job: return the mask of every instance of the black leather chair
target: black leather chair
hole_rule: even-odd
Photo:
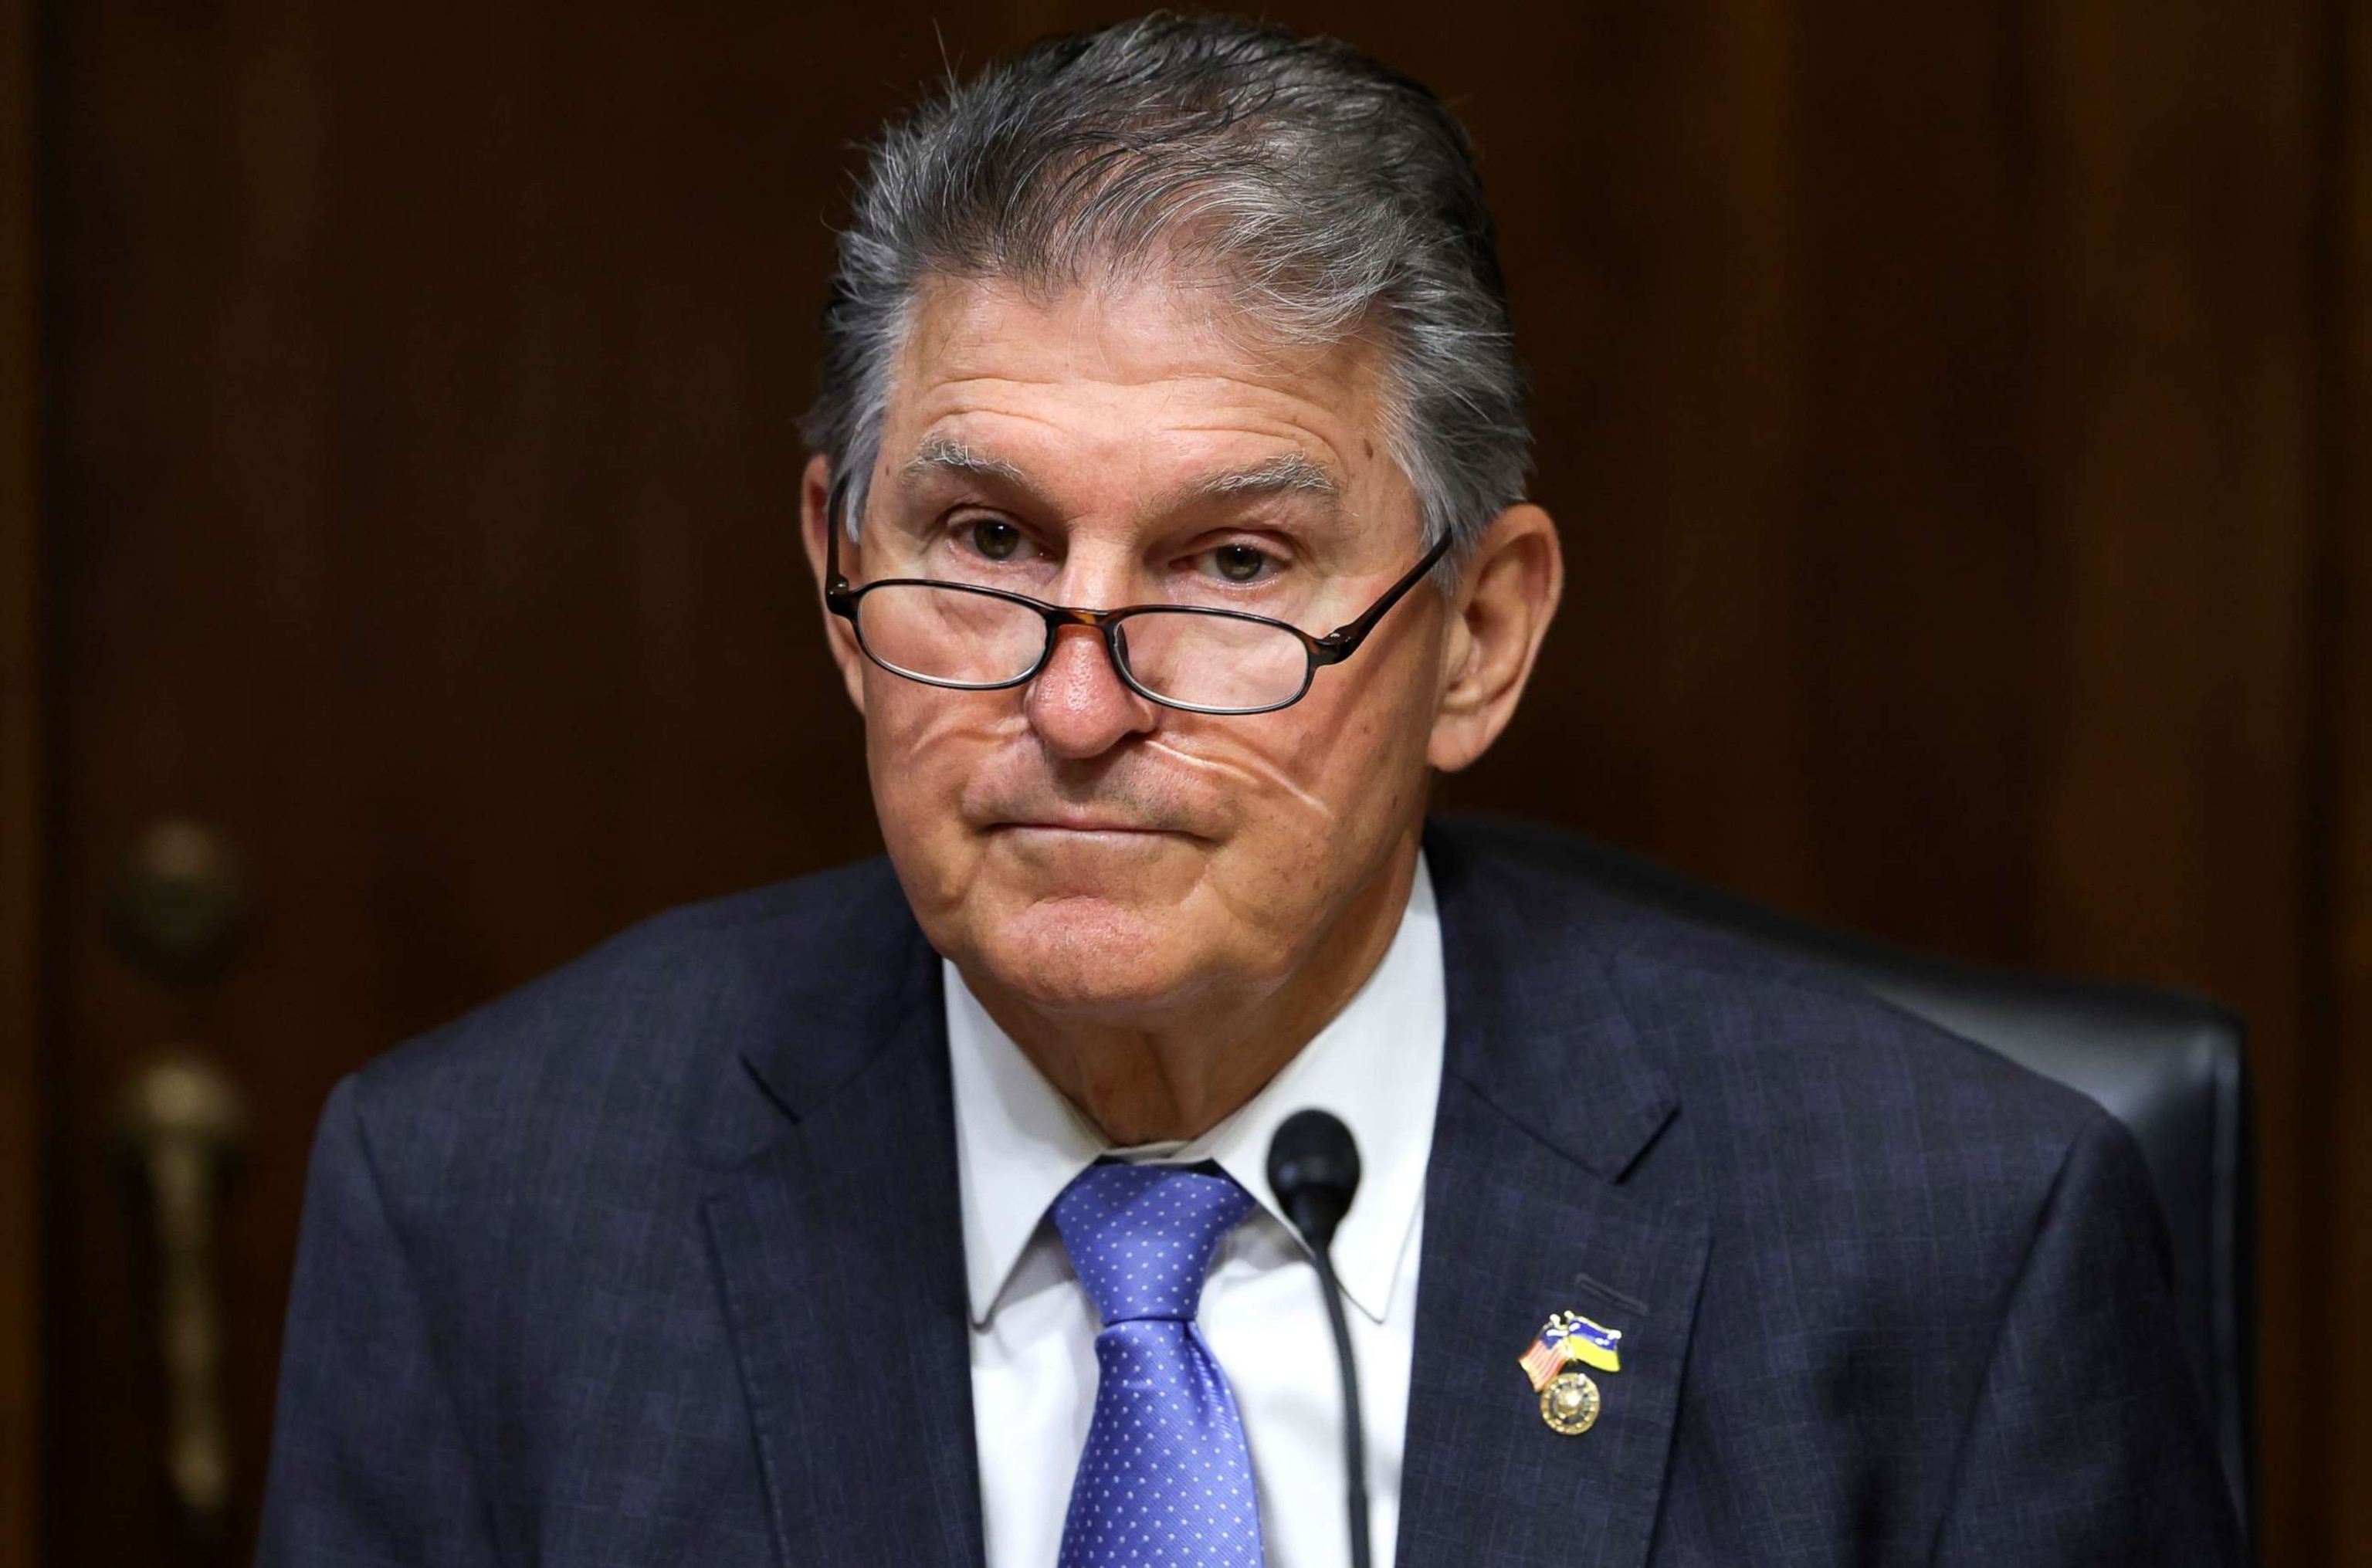
[[[2169,1225],[2181,1332],[2244,1520],[2250,1493],[2250,1314],[2251,1280],[2250,1156],[2244,1112],[2243,1028],[2237,1017],[2202,1001],[2157,991],[2004,971],[1908,952],[1873,940],[1811,925],[1624,853],[1531,823],[1470,818],[1464,829],[1511,855],[1571,870],[1622,895],[1703,923],[1730,929],[1835,968],[1895,1005],[2090,1096],[2131,1128],[2150,1168]]]

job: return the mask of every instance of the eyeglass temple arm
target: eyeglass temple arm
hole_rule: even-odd
[[[1314,641],[1320,663],[1338,663],[1353,655],[1383,617],[1440,562],[1453,541],[1453,535],[1446,530],[1442,536],[1411,570],[1355,620]]]
[[[827,556],[824,595],[828,608],[844,616],[853,615],[851,586],[840,569],[838,547],[846,499],[846,481],[843,474],[836,472],[829,482],[825,512],[827,533]]]

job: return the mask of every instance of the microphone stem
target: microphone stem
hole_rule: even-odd
[[[1314,1255],[1338,1359],[1344,1410],[1344,1451],[1347,1472],[1346,1493],[1349,1518],[1352,1568],[1371,1568],[1368,1504],[1365,1474],[1364,1429],[1354,1356],[1339,1284],[1331,1258],[1331,1249],[1318,1249]]]

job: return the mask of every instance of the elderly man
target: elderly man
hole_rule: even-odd
[[[924,107],[877,147],[841,252],[802,513],[831,650],[864,723],[887,860],[663,917],[343,1084],[322,1119],[291,1318],[262,1555],[272,1564],[1213,1564],[1318,1568],[1350,1557],[1343,1415],[1327,1306],[1263,1166],[1272,1132],[1302,1106],[1342,1117],[1366,1160],[1332,1256],[1364,1392],[1365,1477],[1376,1560],[1418,1565],[2224,1563],[2237,1560],[2228,1500],[2183,1375],[2137,1156],[2100,1110],[1808,970],[1476,851],[1424,821],[1430,776],[1480,757],[1515,711],[1561,589],[1558,536],[1521,491],[1528,443],[1490,220],[1460,129],[1427,92],[1338,45],[1224,21],[1158,17],[1044,44]]]

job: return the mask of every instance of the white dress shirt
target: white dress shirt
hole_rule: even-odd
[[[1101,1156],[1217,1164],[1257,1200],[1251,1214],[1219,1246],[1201,1300],[1200,1323],[1241,1411],[1258,1489],[1267,1568],[1339,1568],[1349,1560],[1339,1376],[1319,1283],[1265,1179],[1265,1156],[1273,1130],[1295,1110],[1317,1105],[1343,1119],[1360,1147],[1364,1179],[1332,1245],[1361,1383],[1375,1562],[1392,1562],[1411,1376],[1424,1179],[1443,1062],[1446,997],[1438,916],[1423,857],[1393,944],[1355,996],[1251,1101],[1192,1143],[1114,1151],[1029,1062],[948,965],[946,991],[971,1328],[971,1368],[988,1568],[1053,1568],[1096,1395],[1098,1314],[1045,1214],[1070,1179]]]

